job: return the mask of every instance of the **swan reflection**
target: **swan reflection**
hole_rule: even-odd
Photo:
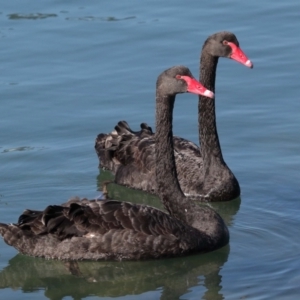
[[[217,251],[203,255],[195,255],[179,258],[149,261],[125,262],[66,262],[29,257],[19,254],[10,260],[8,264],[0,273],[0,288],[22,289],[23,294],[35,290],[43,290],[46,297],[50,299],[62,299],[68,295],[76,299],[82,299],[89,296],[106,297],[121,297],[131,295],[141,295],[147,292],[161,292],[160,299],[176,299],[190,292],[193,287],[204,292],[196,297],[200,299],[223,299],[222,290],[222,278],[220,272],[227,260],[230,250],[229,245]]]

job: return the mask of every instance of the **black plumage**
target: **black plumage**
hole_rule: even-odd
[[[200,94],[198,111],[199,121],[199,139],[200,147],[193,143],[177,136],[173,137],[174,151],[178,178],[181,188],[187,197],[193,200],[206,201],[225,201],[232,200],[240,195],[240,187],[238,181],[224,160],[217,132],[215,110],[215,100]],[[95,148],[100,162],[99,166],[115,173],[115,183],[157,194],[155,172],[156,161],[155,156],[155,146],[156,138],[154,134],[144,122],[141,126],[141,131],[133,132],[125,121],[120,121],[112,133],[98,135],[95,142]],[[208,90],[215,91],[216,70],[219,57],[231,58],[251,68],[252,64],[244,54],[239,47],[239,43],[235,35],[229,32],[219,32],[209,37],[205,42],[201,53],[200,80]]]
[[[174,159],[172,125],[172,114],[176,94],[189,91],[190,82],[180,76],[185,76],[196,83],[187,67],[178,66],[167,70],[160,75],[157,81],[156,101],[157,105],[156,144],[156,174],[159,196],[169,214],[153,207],[112,200],[91,200],[75,198],[61,205],[50,205],[43,211],[25,210],[19,219],[17,224],[0,224],[0,233],[7,244],[12,246],[22,253],[33,256],[65,260],[135,260],[179,256],[197,252],[206,252],[215,250],[227,244],[229,240],[229,232],[222,218],[211,208],[197,205],[185,198],[178,184]],[[197,83],[198,94],[203,93],[204,89]]]

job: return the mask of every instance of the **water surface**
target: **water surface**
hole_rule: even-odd
[[[175,259],[144,262],[81,262],[74,266],[55,261],[47,261],[23,256],[0,240],[0,298],[6,299],[140,299],[296,299],[300,292],[299,228],[300,132],[299,69],[299,4],[297,0],[256,2],[216,1],[174,1],[170,3],[152,0],[142,4],[138,1],[45,1],[41,2],[16,0],[12,3],[1,0],[0,20],[1,60],[0,86],[1,90],[0,115],[0,222],[15,222],[24,208],[43,209],[48,205],[62,203],[72,196],[96,197],[100,194],[101,182],[108,174],[99,171],[97,158],[93,148],[96,135],[101,132],[109,132],[119,120],[126,119],[135,130],[141,122],[146,122],[154,128],[154,101],[156,76],[163,70],[177,64],[187,65],[197,78],[200,49],[207,36],[220,30],[230,30],[236,34],[242,48],[254,63],[254,69],[250,70],[230,60],[219,59],[216,94],[218,130],[224,158],[239,180],[242,191],[241,198],[229,203],[213,204],[229,225],[231,237],[230,245],[213,253]],[[189,95],[180,95],[177,100],[174,115],[174,133],[198,143],[197,128],[197,99]],[[111,192],[116,198],[159,206],[159,200],[115,186]]]

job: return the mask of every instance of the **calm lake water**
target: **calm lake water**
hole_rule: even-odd
[[[228,59],[219,59],[216,94],[218,130],[224,158],[239,180],[242,191],[241,199],[229,203],[213,204],[228,223],[231,236],[230,245],[213,253],[175,259],[141,262],[80,262],[78,274],[70,274],[69,266],[61,262],[27,257],[19,254],[0,239],[0,299],[253,299],[296,299],[300,293],[300,139],[299,52],[300,4],[299,0],[251,2],[238,1],[143,1],[30,1],[11,1],[0,1],[0,50],[1,62],[0,83],[1,89],[0,114],[0,222],[15,222],[25,208],[42,209],[51,204],[60,204],[75,195],[92,198],[100,195],[100,182],[110,174],[98,170],[98,160],[93,148],[96,135],[101,132],[109,132],[119,120],[126,119],[134,129],[143,121],[154,127],[154,101],[156,76],[163,70],[177,64],[185,64],[198,77],[200,49],[207,36],[218,31],[229,30],[236,34],[242,48],[254,63],[253,71]],[[197,143],[197,97],[193,103],[189,95],[181,95],[176,102],[174,121],[174,133]],[[158,199],[115,186],[111,192],[115,198],[160,206]]]

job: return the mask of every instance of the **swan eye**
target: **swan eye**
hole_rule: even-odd
[[[223,45],[228,45],[228,41],[224,40],[223,43]]]
[[[181,79],[182,78],[181,75],[176,75],[175,78],[177,79]]]

